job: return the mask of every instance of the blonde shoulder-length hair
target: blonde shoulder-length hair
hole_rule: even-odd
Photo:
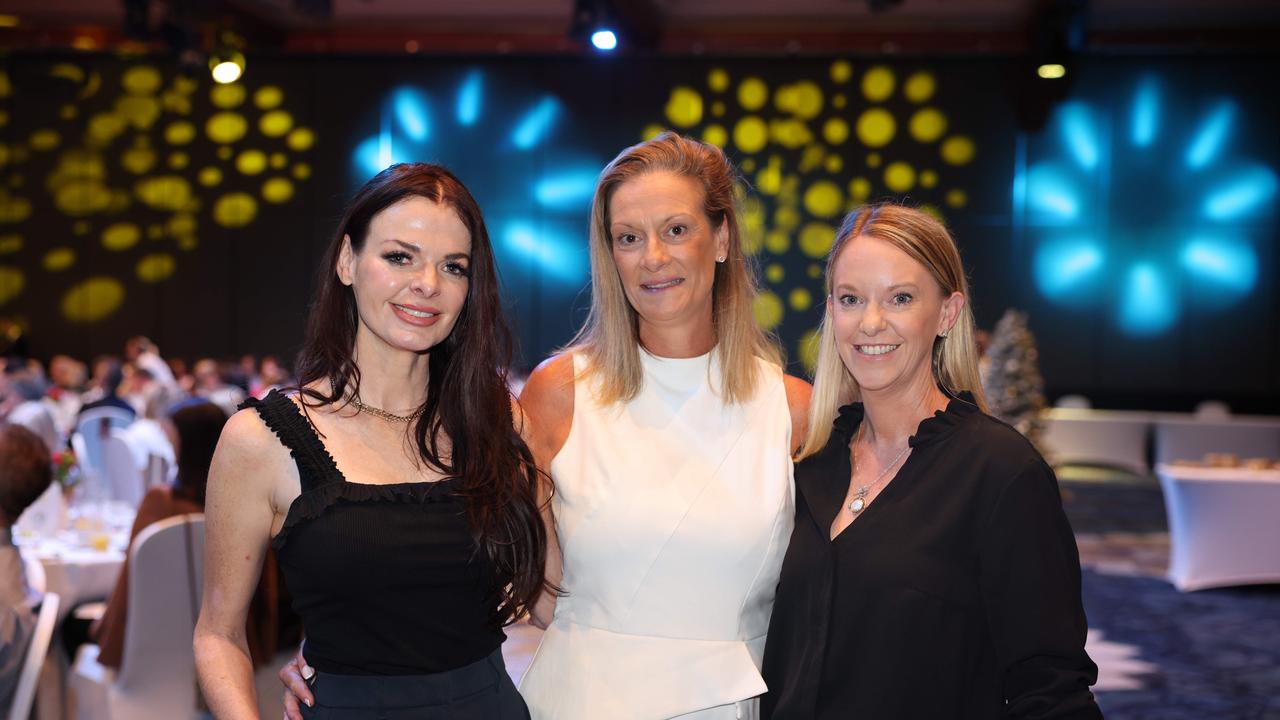
[[[923,265],[938,283],[944,297],[958,291],[967,299],[957,320],[946,336],[935,338],[932,359],[932,376],[942,392],[954,396],[963,390],[972,393],[979,408],[985,412],[987,408],[979,376],[975,324],[969,302],[969,288],[957,246],[945,226],[928,213],[897,204],[883,203],[855,209],[842,222],[827,261],[825,283],[828,300],[833,289],[833,268],[837,259],[850,240],[860,236],[868,236],[888,242]],[[830,438],[833,423],[841,406],[860,400],[860,389],[839,355],[831,317],[831,304],[827,302],[821,328],[807,434],[795,460],[800,460],[821,451]]]
[[[627,299],[613,256],[609,209],[612,194],[626,181],[653,172],[669,172],[696,180],[704,189],[703,210],[714,228],[726,227],[729,241],[726,261],[716,265],[713,286],[713,325],[721,371],[718,386],[726,402],[736,403],[751,399],[760,379],[759,357],[780,365],[780,356],[775,342],[755,323],[752,307],[758,290],[753,265],[742,249],[736,202],[736,172],[720,148],[667,131],[656,137],[623,150],[600,174],[593,200],[590,225],[591,307],[585,323],[565,350],[582,354],[586,359],[585,375],[597,381],[598,400],[605,404],[629,401],[638,394],[643,383],[637,313]]]

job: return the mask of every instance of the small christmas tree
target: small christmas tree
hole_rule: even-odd
[[[1038,354],[1034,337],[1028,327],[1026,314],[1014,309],[1008,309],[997,324],[983,365],[982,381],[991,413],[1019,431],[1033,443],[1037,444],[1042,428],[1041,414],[1046,405],[1043,389],[1043,380],[1038,367]]]

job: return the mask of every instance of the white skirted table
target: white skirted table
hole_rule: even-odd
[[[1153,418],[1153,413],[1132,411],[1118,411],[1066,408],[1052,408],[1044,412],[1045,425],[1042,442],[1049,460],[1055,464],[1073,463],[1100,464],[1124,468],[1145,475],[1149,470],[1147,458],[1147,442]]]
[[[1280,582],[1280,470],[1251,470],[1243,468],[1215,468],[1162,464],[1156,468],[1164,495],[1169,527],[1171,551],[1168,578],[1179,590],[1186,591],[1237,585]]]

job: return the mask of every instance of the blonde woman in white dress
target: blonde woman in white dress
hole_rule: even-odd
[[[534,719],[754,718],[764,685],[759,671],[779,570],[793,522],[792,454],[803,435],[810,386],[783,373],[776,348],[752,319],[756,284],[739,239],[733,169],[719,148],[668,133],[624,151],[603,171],[595,194],[591,222],[592,309],[586,324],[567,350],[543,363],[531,376],[521,396],[534,458],[554,479],[552,507],[560,554],[550,543],[548,576],[565,594],[545,594],[532,613],[547,633],[520,687]]]

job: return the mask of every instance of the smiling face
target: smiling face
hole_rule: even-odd
[[[831,271],[830,317],[840,357],[863,393],[925,390],[936,384],[932,371],[932,355],[935,338],[954,324],[964,303],[964,297],[959,291],[945,297],[938,283],[925,266],[887,241],[863,234],[847,242],[834,261]]]
[[[336,269],[340,282],[353,288],[358,314],[357,347],[365,347],[371,341],[392,349],[420,353],[428,350],[448,337],[464,307],[469,287],[471,240],[469,232],[452,207],[420,196],[411,196],[383,209],[370,222],[363,247],[358,253],[352,248],[350,236],[344,238]]]
[[[653,333],[676,329],[713,338],[712,319],[712,295],[717,259],[728,254],[728,234],[726,224],[715,228],[703,210],[704,190],[695,179],[664,171],[654,171],[637,176],[619,185],[609,200],[608,211],[612,255],[628,300],[638,315],[642,341]]]

